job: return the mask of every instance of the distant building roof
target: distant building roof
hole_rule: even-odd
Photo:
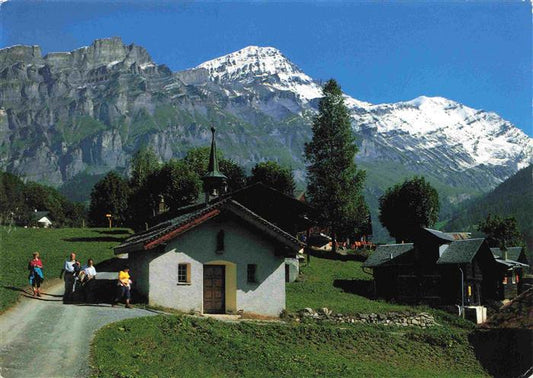
[[[455,241],[448,246],[444,251],[441,257],[437,260],[437,264],[453,264],[470,263],[482,245],[485,240],[480,238],[476,239],[461,240]]]
[[[363,267],[368,267],[372,268],[376,267],[381,266],[414,249],[414,243],[406,243],[404,244],[379,245],[375,251],[368,258],[363,264]]]
[[[43,218],[44,217],[48,217],[46,218],[50,219],[50,215],[49,217],[50,212],[48,211],[36,211],[32,212],[32,219],[37,220],[39,220]]]
[[[505,260],[498,258],[496,258],[495,261],[499,264],[506,265],[504,266],[518,268],[525,267],[529,267],[529,265],[517,261],[511,260],[509,259]]]
[[[456,240],[466,240],[471,238],[471,233],[469,232],[447,232],[445,233],[451,236]]]
[[[515,261],[519,260],[521,252],[522,252],[522,247],[511,247],[507,248],[507,259],[510,260],[515,260]],[[495,257],[499,258],[503,258],[503,251],[499,248],[490,248],[491,251]]]
[[[457,239],[452,235],[436,230],[428,228],[425,228],[423,229],[432,235],[444,241],[454,241]]]

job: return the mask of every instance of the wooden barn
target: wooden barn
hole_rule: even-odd
[[[498,286],[498,291],[497,296],[500,300],[513,298],[522,292],[522,279],[529,269],[528,260],[522,247],[509,247],[504,250],[497,248],[490,248],[499,266],[501,281]]]
[[[464,234],[452,234],[426,228],[422,228],[417,235],[414,243],[387,245],[380,245],[362,266],[371,269],[374,277],[376,296],[406,303],[426,303],[434,305],[450,305],[454,304],[479,305],[488,300],[502,299],[502,288],[503,276],[501,263],[497,261],[485,239],[467,239]]]

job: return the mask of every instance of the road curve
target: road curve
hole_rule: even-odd
[[[67,305],[62,303],[62,285],[55,285],[47,290],[45,295],[38,299],[24,296],[19,304],[0,316],[0,378],[21,377],[19,378],[40,377],[86,377],[90,375],[89,358],[90,344],[96,330],[107,324],[124,319],[154,315],[152,312],[142,309],[127,309],[121,306],[113,308],[109,304],[91,305],[78,304]]]

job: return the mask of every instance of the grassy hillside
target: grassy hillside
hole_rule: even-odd
[[[93,258],[96,263],[114,257],[112,248],[128,235],[128,230],[122,229],[31,229],[4,227],[0,229],[0,313],[15,303],[22,289],[29,286],[27,264],[33,251],[40,251],[44,267],[45,283],[52,278],[57,278],[69,253],[75,252],[79,260],[84,264],[88,258]]]
[[[517,220],[520,229],[523,234],[528,246],[529,251],[533,250],[533,218],[531,214],[533,207],[533,166],[530,166],[521,170],[511,177],[502,183],[492,191],[483,196],[467,202],[463,204],[460,208],[456,210],[451,219],[445,226],[445,230],[455,231],[460,230],[475,231],[477,224],[489,214],[505,216],[514,216]]]
[[[446,316],[434,311],[440,326],[424,330],[416,328],[397,328],[356,324],[333,324],[309,322],[299,323],[268,323],[246,322],[233,323],[183,316],[163,316],[130,320],[110,325],[97,333],[92,350],[93,376],[103,377],[166,376],[194,377],[198,376],[215,377],[341,376],[447,377],[486,376],[485,372],[478,361],[468,339],[472,326],[458,318]],[[327,307],[337,312],[349,313],[362,312],[383,312],[397,310],[432,311],[425,308],[414,308],[375,301],[366,297],[371,286],[371,277],[361,271],[361,261],[341,261],[312,257],[310,265],[303,268],[303,280],[287,285],[287,307],[290,312],[306,307],[318,308]]]
[[[227,323],[214,320],[194,318],[183,316],[160,316],[123,321],[106,327],[98,332],[92,346],[93,377],[159,377],[261,377],[344,376],[447,377],[486,376],[470,347],[465,333],[455,333],[442,329],[427,331],[413,330],[394,332],[384,328],[357,325],[341,327],[311,324],[299,325],[283,323]]]
[[[307,307],[318,309],[325,307],[344,314],[360,312],[369,313],[374,313],[408,309],[408,306],[396,305],[380,301],[372,300],[368,298],[372,291],[372,276],[362,271],[361,267],[362,263],[358,261],[347,261],[331,260],[312,256],[310,264],[301,268],[302,273],[297,282],[287,284],[287,310],[294,312]]]

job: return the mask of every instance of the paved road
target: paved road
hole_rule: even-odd
[[[57,285],[48,289],[41,299],[34,299],[30,297],[24,297],[19,304],[0,316],[0,378],[21,377],[25,378],[34,377],[86,377],[90,374],[89,361],[90,343],[96,330],[109,323],[128,318],[155,315],[151,311],[140,309],[127,309],[121,306],[113,308],[108,304],[96,305],[63,305],[61,296],[63,291],[62,285]]]

